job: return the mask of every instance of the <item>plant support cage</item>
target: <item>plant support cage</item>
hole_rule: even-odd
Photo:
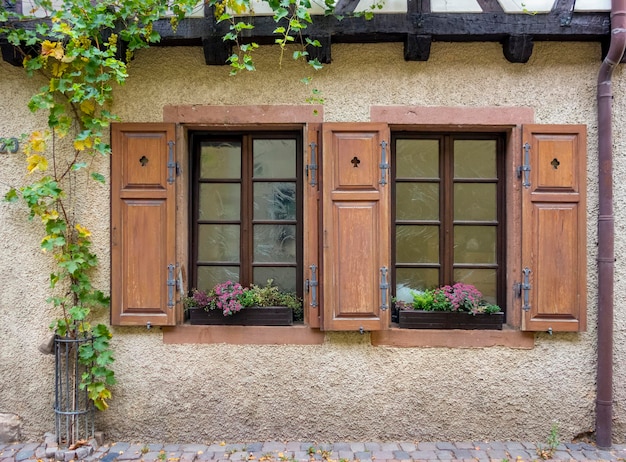
[[[80,387],[83,373],[88,372],[89,367],[79,362],[79,350],[82,345],[93,341],[92,337],[75,338],[55,336],[55,432],[59,445],[70,445],[80,440],[88,440],[94,436],[94,406],[88,396],[87,390]]]

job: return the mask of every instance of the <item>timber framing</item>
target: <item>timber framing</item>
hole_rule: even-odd
[[[361,16],[348,16],[340,20],[330,16],[314,16],[313,22],[304,31],[306,36],[321,43],[321,47],[309,47],[310,57],[318,58],[321,63],[331,63],[331,48],[333,43],[354,43],[397,42],[404,43],[404,59],[411,61],[425,61],[429,58],[432,41],[461,42],[498,42],[502,44],[504,57],[512,63],[526,63],[531,55],[536,41],[596,41],[602,43],[604,52],[610,37],[610,17],[608,12],[600,13],[577,12],[573,11],[573,0],[558,0],[550,13],[542,14],[518,14],[504,13],[494,0],[481,0],[480,5],[488,10],[482,13],[433,13],[427,0],[408,0],[408,13],[377,13],[370,21]],[[205,7],[204,17],[183,19],[175,32],[167,19],[159,20],[153,28],[162,36],[160,45],[173,46],[203,46],[206,65],[224,65],[232,50],[232,42],[226,42],[221,38],[230,30],[227,22],[217,23],[212,7]],[[248,19],[255,27],[247,32],[242,41],[252,41],[265,45],[274,43],[276,36],[273,32],[278,25],[271,16],[254,16]],[[0,37],[0,46],[4,60],[15,65],[22,64],[13,47]],[[348,15],[356,4],[354,0],[341,0],[337,5]]]

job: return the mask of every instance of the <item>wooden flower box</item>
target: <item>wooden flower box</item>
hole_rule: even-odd
[[[224,316],[222,310],[213,310],[207,311],[201,308],[190,308],[188,311],[191,325],[224,325],[263,326],[288,326],[293,325],[293,318],[292,309],[287,307],[249,307],[229,316]]]
[[[464,312],[426,311],[401,309],[399,312],[399,327],[411,329],[471,329],[476,330],[481,329],[502,330],[504,318],[504,313],[486,314],[478,314],[474,315],[470,313]]]

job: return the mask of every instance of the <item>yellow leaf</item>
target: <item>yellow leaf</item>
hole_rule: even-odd
[[[80,103],[80,110],[84,113],[90,115],[94,113],[95,109],[95,105],[93,101],[94,100],[86,100]]]
[[[41,56],[46,57],[51,56],[60,61],[64,56],[64,49],[62,43],[58,42],[52,42],[46,39],[42,44]]]
[[[83,140],[75,140],[74,143],[74,148],[79,151],[83,151],[84,150],[92,147],[93,146],[93,142],[91,138],[87,138]]]
[[[60,63],[56,62],[52,65],[51,70],[53,76],[58,77],[62,76],[64,71],[67,69],[68,65],[64,63]]]
[[[33,154],[27,158],[28,165],[27,166],[27,170],[31,173],[36,170],[43,171],[47,170],[48,166],[48,162],[46,158],[37,154]]]
[[[86,228],[79,224],[76,224],[75,227],[79,234],[84,237],[88,237],[91,236],[91,232]]]
[[[41,215],[41,218],[44,223],[46,223],[49,221],[58,219],[59,215],[57,211],[55,210],[48,210]]]

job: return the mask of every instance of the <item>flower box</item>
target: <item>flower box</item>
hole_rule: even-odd
[[[218,309],[206,311],[202,308],[188,308],[190,323],[193,325],[232,325],[255,326],[288,326],[293,325],[293,318],[292,309],[288,307],[248,307],[232,315],[224,316],[223,311]]]
[[[473,314],[465,312],[429,311],[406,309],[401,309],[399,312],[399,327],[411,329],[471,329],[476,330],[481,329],[502,330],[504,318],[504,313],[497,313],[489,314],[483,313]]]

